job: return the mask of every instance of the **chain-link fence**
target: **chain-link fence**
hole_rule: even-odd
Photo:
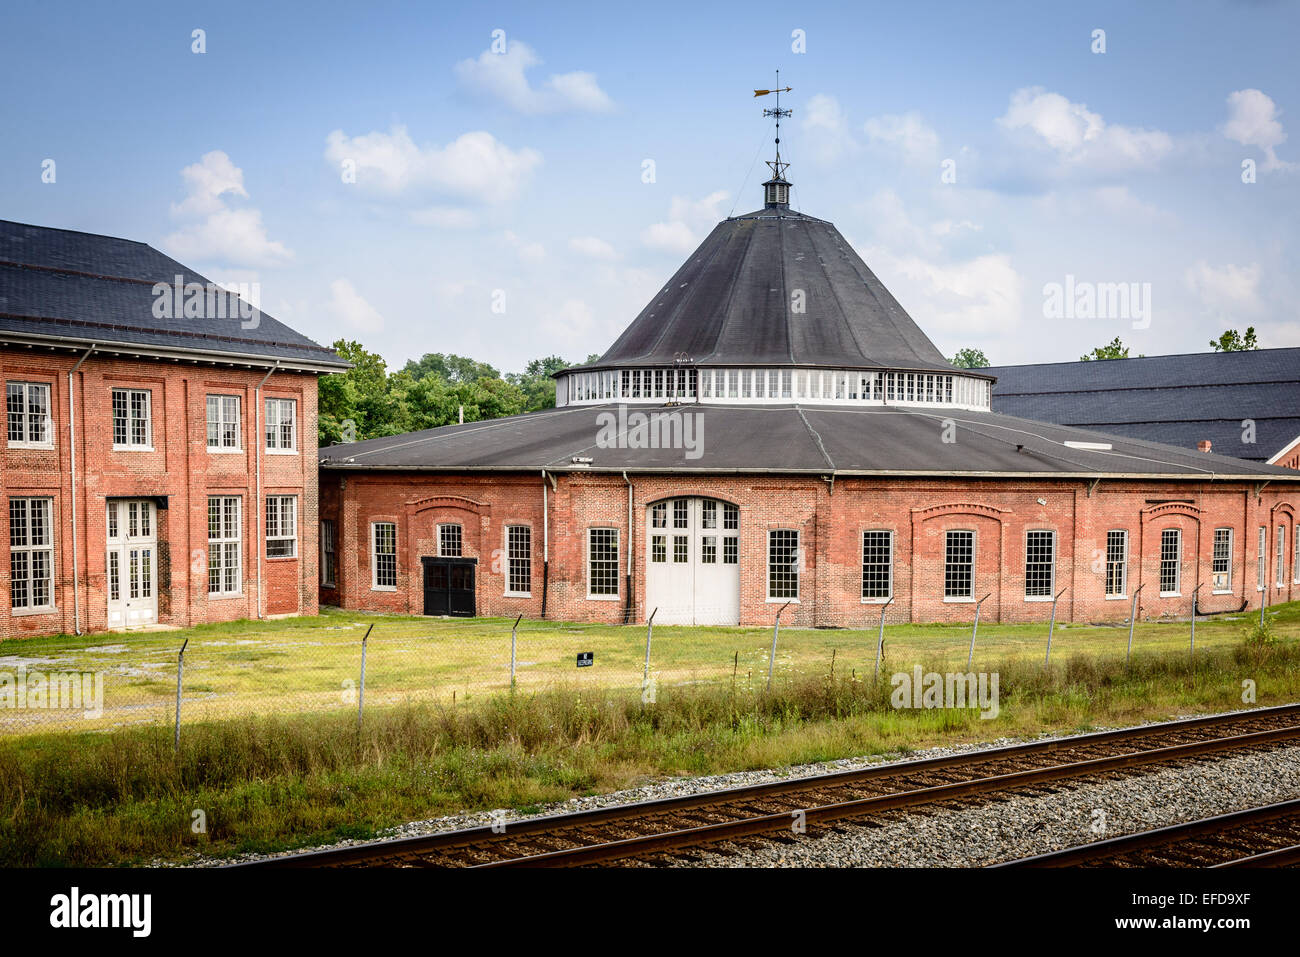
[[[616,625],[501,619],[370,618],[333,611],[316,618],[210,626],[184,633],[156,632],[13,640],[0,643],[0,734],[109,729],[152,722],[206,721],[254,715],[354,711],[412,702],[452,707],[511,691],[530,693],[557,687],[626,691],[649,703],[668,690],[718,684],[749,692],[819,674],[865,680],[917,665],[977,670],[1012,660],[1060,662],[1073,655],[1122,658],[1130,653],[1187,654],[1241,640],[1243,620],[1232,617],[1161,624],[1141,621],[1107,626],[975,623],[974,607],[967,622],[929,625],[893,624],[883,628],[880,606],[856,615],[848,627],[812,628],[792,626],[793,608],[774,603],[770,625],[737,627],[670,624],[673,613],[651,608],[650,624]]]

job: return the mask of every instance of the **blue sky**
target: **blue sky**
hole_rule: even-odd
[[[982,347],[995,363],[1070,360],[1117,335],[1145,355],[1203,350],[1224,327],[1255,325],[1264,346],[1300,345],[1297,233],[1300,153],[1300,76],[1291,53],[1300,25],[1296,4],[1224,1],[1158,4],[548,4],[268,3],[7,5],[0,15],[0,218],[143,239],[219,281],[257,282],[264,309],[321,342],[356,337],[396,365],[428,351],[465,353],[510,371],[543,354],[578,359],[606,348],[721,217],[759,207],[771,132],[751,89],[771,85],[778,67],[795,115],[781,128],[797,207],[836,224],[946,355],[965,345]],[[1132,282],[1149,291],[1149,325],[1126,317],[1054,318],[1044,314],[1045,285]],[[193,30],[203,29],[206,53],[193,53]],[[1092,53],[1095,29],[1105,30],[1105,53]],[[1242,182],[1244,160],[1255,162],[1255,183]],[[55,160],[54,183],[41,181],[47,159]]]

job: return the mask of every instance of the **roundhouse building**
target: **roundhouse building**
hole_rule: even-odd
[[[517,615],[595,621],[718,624],[768,623],[788,603],[782,622],[808,626],[873,624],[883,609],[891,621],[968,621],[982,598],[982,620],[1045,621],[1059,593],[1058,620],[1125,619],[1139,585],[1141,616],[1185,616],[1197,610],[1220,611],[1288,600],[1300,590],[1299,473],[1270,465],[992,413],[992,375],[952,367],[831,223],[790,209],[786,181],[779,173],[766,183],[764,208],[721,222],[598,362],[557,373],[557,409],[332,447],[321,450],[321,601],[350,608],[433,614]]]

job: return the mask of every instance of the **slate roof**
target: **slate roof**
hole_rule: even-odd
[[[184,283],[208,284],[205,277],[144,243],[101,235],[0,221],[0,333],[77,344],[123,345],[263,360],[280,359],[287,364],[342,369],[349,365],[333,352],[259,310],[247,321],[240,320],[233,295],[228,299],[227,318],[155,318],[153,283],[173,284],[178,274]]]
[[[687,458],[686,449],[599,448],[602,413],[619,415],[618,405],[575,406],[322,448],[319,459],[325,469],[356,470],[376,469],[553,471],[718,472],[902,475],[948,475],[1061,478],[1118,475],[1203,480],[1234,478],[1300,482],[1300,472],[1133,439],[1120,438],[987,412],[935,411],[901,407],[839,407],[686,405],[674,407],[624,406],[625,412],[676,412],[702,416],[699,458]],[[1110,451],[1093,451],[1066,447],[1064,440],[1112,444]],[[955,442],[942,442],[943,419],[955,420]],[[574,457],[591,457],[589,466],[572,462]]]
[[[991,399],[994,411],[1194,449],[1200,440],[1210,440],[1216,453],[1264,463],[1300,438],[1300,347],[1226,353],[1206,353],[1109,360],[994,367],[982,371],[998,376]],[[1243,419],[1255,421],[1255,444],[1243,444]]]
[[[719,224],[601,358],[584,369],[653,364],[672,365],[677,354],[685,352],[699,365],[763,365],[914,369],[953,371],[949,363],[832,224],[778,205],[728,219]],[[796,313],[792,307],[795,290],[803,291],[806,313]]]

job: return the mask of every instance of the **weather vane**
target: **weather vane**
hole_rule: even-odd
[[[791,88],[787,86],[783,90],[779,85],[779,68],[776,72],[777,82],[775,89],[754,90],[754,96],[756,97],[774,94],[776,98],[775,108],[763,110],[763,115],[774,117],[776,125],[775,133],[776,155],[774,161],[767,161],[766,165],[770,167],[775,178],[782,179],[784,170],[790,165],[781,161],[779,150],[780,138],[779,134],[781,118],[792,116],[792,110],[780,108],[779,101],[780,92],[791,92]]]

